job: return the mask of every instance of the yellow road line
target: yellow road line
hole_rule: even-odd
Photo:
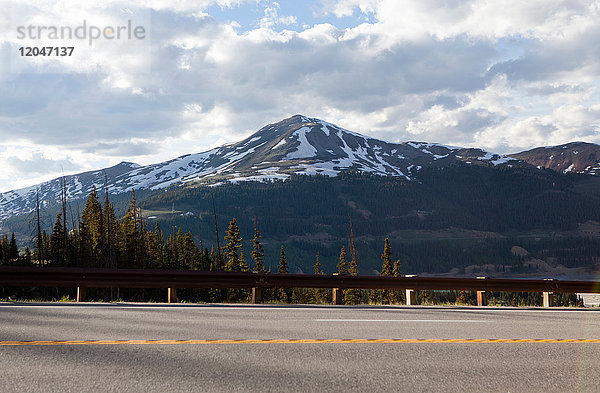
[[[228,344],[320,344],[324,343],[329,344],[372,344],[376,343],[397,344],[419,344],[423,343],[458,344],[503,343],[600,343],[600,339],[534,339],[529,338],[525,339],[245,339],[241,340],[227,339],[203,340],[112,340],[56,341],[0,341],[0,346],[52,346],[97,345],[165,345],[188,344],[198,345],[215,344],[225,345]]]

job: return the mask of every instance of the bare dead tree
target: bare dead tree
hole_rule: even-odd
[[[39,189],[36,193],[36,218],[37,224],[36,245],[37,253],[36,258],[39,265],[45,265],[44,255],[43,250],[43,243],[41,227],[40,216]]]
[[[354,260],[358,265],[358,257],[356,249],[354,236],[352,220],[350,214],[348,214],[349,222],[349,237],[350,249],[353,262]]]
[[[212,192],[211,195],[212,202],[214,221],[217,245],[217,263],[220,269],[221,259],[221,250],[220,246],[219,235],[217,219],[215,204],[214,198],[214,194]]]
[[[67,204],[66,197],[67,199],[66,192],[66,179],[64,175],[63,175],[60,182],[61,188],[61,203],[62,207],[63,227],[63,260],[66,264],[67,260],[67,223],[66,216]]]
[[[174,267],[178,267],[178,265],[176,265],[176,251],[175,230],[175,218],[174,205],[174,201],[172,204],[172,212],[171,210],[172,216],[171,214],[172,222],[172,234],[171,239],[172,259],[172,266]]]
[[[105,197],[104,209],[105,211],[105,228],[103,229],[104,235],[104,261],[105,267],[110,267],[110,233],[109,208],[109,202],[107,182],[107,177],[106,172],[104,169],[103,171],[105,183],[104,185]]]

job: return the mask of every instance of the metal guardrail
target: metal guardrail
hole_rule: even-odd
[[[170,288],[169,294],[175,299],[175,288],[253,288],[253,301],[260,301],[261,288],[277,287],[286,288],[334,288],[334,302],[337,290],[348,288],[371,289],[400,289],[407,290],[407,304],[410,304],[409,295],[413,295],[413,290],[454,290],[477,291],[479,303],[487,303],[481,295],[488,291],[525,292],[543,292],[545,303],[548,295],[556,292],[571,293],[600,293],[600,281],[573,281],[549,279],[544,280],[534,279],[459,278],[411,276],[407,277],[289,274],[215,272],[199,271],[164,270],[114,269],[14,267],[0,266],[0,286],[25,286],[76,287],[82,290],[87,287],[140,288]],[[551,297],[547,305],[552,304]]]

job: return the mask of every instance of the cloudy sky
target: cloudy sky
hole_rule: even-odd
[[[0,23],[0,192],[26,186],[61,175],[110,166],[124,160],[146,165],[242,139],[266,124],[298,113],[319,118],[368,135],[390,141],[417,140],[463,146],[475,146],[502,153],[579,140],[600,143],[600,0],[306,0],[202,0],[88,1],[4,0],[1,4],[3,19]],[[122,26],[128,21],[144,28],[145,39],[98,39],[90,45],[87,40],[49,40],[49,36],[21,38],[17,33],[19,26],[99,26]],[[68,45],[75,46],[73,57],[20,57],[19,46]]]

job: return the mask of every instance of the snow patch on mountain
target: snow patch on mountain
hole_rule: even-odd
[[[505,156],[501,156],[501,157],[497,159],[491,160],[492,164],[495,166],[502,164],[504,164],[511,161],[519,161],[511,157]]]
[[[273,146],[272,150],[276,149],[284,145],[285,143],[286,145],[286,141],[285,138],[283,138],[274,146]]]
[[[302,158],[310,158],[315,156],[317,152],[314,146],[309,143],[306,137],[306,133],[312,130],[308,127],[303,127],[296,131],[295,131],[293,135],[296,135],[299,143],[296,150],[287,154],[286,159],[288,160]]]

